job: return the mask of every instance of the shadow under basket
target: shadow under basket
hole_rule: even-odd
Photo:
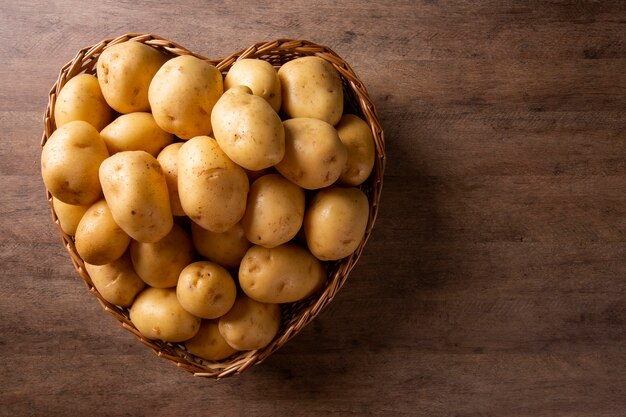
[[[346,281],[347,277],[359,258],[372,230],[377,214],[382,187],[385,161],[384,136],[376,109],[364,86],[348,64],[329,48],[306,41],[282,39],[269,42],[260,42],[220,60],[208,59],[175,43],[151,34],[128,34],[114,38],[106,39],[95,45],[81,49],[72,61],[63,66],[57,80],[50,90],[49,101],[44,117],[44,131],[41,143],[42,148],[56,128],[54,117],[55,102],[59,92],[70,78],[82,73],[95,74],[95,65],[100,54],[110,46],[129,41],[144,43],[171,56],[192,55],[209,62],[225,74],[235,61],[246,58],[255,58],[265,60],[277,67],[293,59],[304,56],[317,56],[331,63],[341,75],[344,91],[344,112],[356,114],[365,120],[371,128],[375,144],[376,156],[373,170],[369,178],[360,188],[368,197],[370,209],[365,236],[355,252],[350,256],[341,260],[325,264],[328,275],[327,282],[322,290],[307,299],[293,303],[281,305],[282,321],[278,334],[270,344],[262,349],[240,352],[220,361],[208,361],[189,353],[182,344],[147,339],[141,335],[130,320],[128,308],[119,307],[104,300],[93,284],[75,247],[73,238],[62,231],[52,204],[52,195],[47,191],[47,198],[52,211],[52,217],[61,235],[64,245],[71,257],[73,264],[91,292],[107,312],[114,316],[117,321],[159,356],[200,377],[219,378],[240,374],[252,366],[261,362],[293,337],[310,322],[330,303]]]

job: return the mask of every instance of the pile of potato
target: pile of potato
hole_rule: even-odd
[[[170,57],[143,43],[125,42],[106,48],[97,61],[97,77],[85,73],[69,79],[58,95],[54,112],[57,129],[44,145],[41,158],[42,175],[63,231],[71,236],[96,289],[109,303],[130,308],[130,319],[144,337],[184,344],[191,353],[209,360],[222,360],[238,351],[263,348],[277,335],[281,320],[280,304],[294,302],[310,296],[323,287],[328,277],[323,262],[337,260],[352,254],[363,239],[369,215],[368,199],[357,186],[368,178],[374,165],[374,143],[369,125],[355,115],[343,114],[343,90],[340,76],[331,64],[318,57],[299,57],[275,69],[268,61],[246,58],[235,62],[224,77],[213,65],[192,56]]]

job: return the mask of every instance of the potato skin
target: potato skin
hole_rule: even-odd
[[[192,222],[191,226],[192,238],[194,246],[199,254],[220,265],[227,269],[234,268],[238,266],[248,249],[252,244],[246,239],[242,224],[238,223],[229,229],[220,233],[211,232]]]
[[[369,216],[369,205],[368,200],[364,193],[358,188],[351,188],[331,187],[318,192],[311,202],[305,214],[304,223],[304,228],[307,244],[314,256],[321,260],[337,260],[348,256],[354,252],[362,240],[365,232]]]
[[[142,43],[130,41],[121,43],[111,46],[104,50],[98,59],[96,67],[97,75],[101,90],[107,102],[112,108],[121,113],[141,112],[150,111],[150,104],[148,100],[148,90],[154,76],[158,70],[166,61],[167,57],[156,49]]]
[[[230,311],[219,319],[218,329],[220,333],[229,345],[238,350],[247,350],[260,349],[266,346],[271,342],[278,332],[280,324],[281,316],[280,308],[278,304],[271,304],[258,302],[244,295],[238,297]]]
[[[56,127],[60,127],[71,121],[80,120],[87,122],[93,126],[98,131],[108,124],[113,118],[114,113],[107,103],[102,93],[97,79],[93,75],[85,74],[80,74],[68,80],[59,93],[55,104],[54,115]]]
[[[176,296],[176,292],[174,288],[162,289],[148,287],[139,294],[130,309],[130,318],[132,322],[142,335],[149,339],[159,339],[170,342],[182,342],[192,338],[199,331],[201,319],[192,315],[182,308]]]
[[[241,263],[239,270],[239,284],[247,296],[257,301],[268,303],[286,303],[298,301],[311,295],[321,288],[326,280],[326,273],[320,262],[306,249],[293,243],[289,243],[270,249],[259,246],[254,246],[248,250]]]
[[[152,80],[149,90],[149,100],[155,120],[162,129],[175,135],[182,139],[188,139],[201,135],[207,135],[212,132],[211,113],[216,102],[223,93],[223,82],[221,73],[211,64],[189,55],[184,55],[171,59],[161,67]]]
[[[161,167],[156,159],[145,151],[123,151],[115,154],[104,161],[100,167],[99,175],[105,197],[117,224],[130,236],[135,240],[148,243],[157,242],[167,235],[172,228],[173,220],[166,181]]]
[[[304,191],[297,185],[277,174],[269,174],[259,178],[252,184],[248,197],[246,211],[241,222],[247,239],[251,242],[269,248],[275,247],[291,240],[298,232],[302,225],[305,207],[305,198]]]
[[[279,112],[282,98],[280,82],[277,72],[269,62],[259,59],[243,59],[235,62],[229,70],[224,80],[224,89],[226,90],[239,85],[244,85],[251,89],[252,93],[257,96],[261,97],[269,103],[275,112]]]
[[[85,267],[90,276],[91,280],[98,291],[103,298],[110,303],[124,307],[130,306],[138,293],[145,287],[145,283],[134,271],[130,256],[128,251],[116,260],[108,264],[102,265],[93,265],[85,262]]]
[[[73,121],[65,124],[56,130],[50,137],[43,148],[41,158],[41,167],[43,180],[46,187],[54,197],[67,204],[89,206],[99,199],[102,193],[98,172],[100,165],[109,155],[106,147],[97,130],[91,125],[84,121]]]
[[[238,352],[228,344],[219,332],[217,320],[202,320],[200,329],[194,337],[186,341],[185,345],[188,351],[195,355],[208,360],[222,360]]]
[[[53,206],[61,228],[63,232],[71,236],[74,236],[78,225],[85,212],[89,209],[89,206],[80,206],[67,204],[53,197],[52,196]]]
[[[108,150],[111,155],[122,151],[143,150],[156,157],[163,148],[172,143],[174,135],[161,129],[155,122],[153,117],[150,113],[142,112],[132,112],[134,113],[123,114],[101,130],[100,134],[106,145]]]
[[[95,265],[102,265],[110,263],[122,256],[128,247],[130,242],[130,238],[117,224],[114,220],[110,209],[105,200],[100,200],[90,207],[85,213],[78,224],[75,237],[75,244],[77,252],[85,262]]]
[[[375,160],[375,148],[371,129],[367,123],[357,116],[350,114],[344,114],[336,127],[339,137],[347,150],[347,158],[346,163],[339,178],[339,182],[344,185],[351,186],[356,186],[362,184],[369,176],[373,168]]]
[[[249,186],[247,177],[243,169],[231,161],[220,148],[215,139],[205,136],[199,136],[189,140],[183,144],[178,153],[177,165],[178,169],[178,186],[182,207],[186,214],[196,223],[205,229],[218,233],[226,231],[239,222],[244,213]]]
[[[237,291],[235,283],[228,271],[216,263],[205,261],[198,261],[190,264],[183,269],[180,275],[177,286],[177,296],[181,306],[191,313],[198,317],[209,319],[219,318],[228,312],[235,302]]]
[[[174,216],[184,216],[185,214],[181,204],[178,189],[178,173],[177,162],[178,152],[183,143],[177,142],[167,146],[158,154],[157,159],[163,170],[167,185],[171,209]]]
[[[282,65],[278,72],[282,91],[282,108],[290,118],[308,117],[318,119],[334,125],[339,121],[343,112],[343,89],[340,75],[330,63],[321,58],[314,56],[308,56],[295,59]]]

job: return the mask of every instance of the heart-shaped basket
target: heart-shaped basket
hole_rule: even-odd
[[[55,102],[59,92],[69,79],[81,73],[95,74],[95,65],[100,54],[110,46],[127,41],[141,42],[172,56],[191,55],[210,62],[225,74],[236,60],[246,58],[256,58],[265,60],[277,67],[297,57],[315,55],[331,63],[341,75],[344,89],[345,111],[361,116],[370,125],[373,135],[376,153],[375,163],[371,176],[361,187],[368,197],[370,208],[369,218],[365,235],[357,250],[350,256],[339,261],[327,264],[328,278],[325,288],[313,296],[295,303],[281,305],[283,319],[279,332],[273,341],[263,349],[241,352],[221,361],[207,361],[191,354],[181,344],[145,339],[129,319],[129,310],[112,304],[103,299],[93,284],[75,247],[73,238],[62,231],[52,204],[52,195],[47,191],[47,198],[52,211],[52,217],[61,235],[65,247],[69,253],[75,268],[106,311],[113,315],[123,327],[131,332],[143,343],[150,348],[159,356],[169,360],[197,376],[219,378],[239,374],[262,361],[293,337],[319,314],[325,306],[329,304],[346,281],[349,273],[356,263],[369,237],[377,215],[382,186],[385,161],[384,136],[375,107],[364,86],[349,65],[329,48],[306,41],[282,39],[269,42],[260,42],[220,60],[208,59],[166,39],[150,34],[127,34],[114,38],[106,39],[95,45],[81,49],[72,61],[63,66],[56,82],[50,90],[49,101],[44,117],[44,130],[41,146],[45,144],[56,128],[54,117]]]

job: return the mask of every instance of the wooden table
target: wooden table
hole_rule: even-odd
[[[0,415],[93,416],[253,416],[621,416],[626,415],[626,8],[622,1],[400,1],[384,2],[296,0],[260,5],[239,1],[210,2],[37,0],[29,2],[2,2],[0,9],[1,236],[0,321]],[[378,105],[387,140],[388,166],[379,220],[364,256],[335,302],[295,339],[261,365],[240,376],[218,382],[195,377],[158,358],[104,312],[76,274],[52,224],[39,171],[40,140],[47,93],[59,70],[81,48],[110,36],[143,31],[166,37],[208,56],[220,57],[256,42],[283,37],[308,39],[331,47],[351,64]]]

